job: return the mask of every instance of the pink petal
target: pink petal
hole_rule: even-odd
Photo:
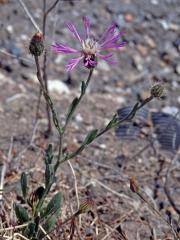
[[[68,21],[66,21],[65,24],[68,29],[73,33],[73,36],[81,42],[82,42],[82,40],[76,28],[73,24],[72,22]]]
[[[109,40],[109,36],[110,37],[115,34],[113,34],[114,32],[116,27],[116,23],[114,21],[104,32],[101,37],[99,41],[99,43],[101,43],[107,40],[108,38]]]
[[[112,56],[114,55],[111,53],[110,53],[103,55],[98,53],[97,56],[105,61],[109,64],[116,64],[117,62],[113,60]]]
[[[70,47],[69,46],[64,44],[60,44],[56,43],[56,44],[51,45],[52,50],[54,50],[56,52],[64,53],[65,54],[72,53],[76,53],[80,52],[80,51]]]
[[[103,42],[102,43],[100,46],[102,48],[106,48],[106,46],[110,43],[115,43],[119,38],[121,36],[126,33],[124,32],[119,32],[118,34],[114,35],[112,35],[112,37]]]
[[[82,55],[81,57],[77,58],[70,59],[68,63],[67,63],[65,67],[67,72],[69,72],[73,70],[74,68],[80,61],[83,57]]]
[[[102,47],[101,45],[101,49],[106,50],[107,49],[114,48],[115,49],[120,48],[127,44],[127,42],[116,43],[112,42],[113,43],[110,42],[106,44],[105,43]]]
[[[86,35],[86,38],[89,38],[90,32],[90,21],[88,17],[84,16],[83,19],[84,26]]]

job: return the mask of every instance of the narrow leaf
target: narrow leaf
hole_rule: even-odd
[[[21,175],[21,188],[24,200],[25,199],[26,199],[27,194],[28,190],[28,185],[27,187],[28,184],[27,175],[24,171]]]
[[[47,233],[49,233],[50,229],[51,231],[54,226],[55,226],[57,218],[54,214],[53,216],[49,217],[43,225],[42,227],[45,231]],[[43,238],[45,235],[45,233],[44,233],[40,230],[38,233],[38,238],[39,240],[43,239]]]
[[[106,129],[111,129],[109,128],[115,127],[113,126],[117,123],[118,119],[117,114],[115,114],[108,124],[107,123]]]
[[[40,217],[38,216],[34,219],[35,227],[35,232],[39,231],[38,230],[39,225],[40,221]]]
[[[61,204],[61,195],[59,192],[55,194],[48,204],[45,212],[45,216],[49,215],[50,213],[51,215],[54,214],[59,213],[58,209],[59,210],[60,210]]]
[[[74,111],[74,110],[76,107],[79,101],[80,100],[76,97],[72,102],[70,106],[69,107],[68,112],[66,118],[66,124],[68,122],[72,115]]]
[[[52,162],[53,157],[52,150],[52,144],[49,144],[46,150],[45,151],[45,157],[44,155],[45,164],[51,164]]]
[[[21,205],[14,203],[14,205],[13,205],[16,215],[17,218],[20,223],[21,224],[26,223],[29,219],[28,214],[25,208],[24,209]]]
[[[45,176],[45,185],[46,187],[51,183],[54,181],[54,164],[48,164],[46,165]]]
[[[90,132],[85,139],[83,143],[83,145],[87,145],[91,143],[95,138],[97,136],[98,130],[99,129],[95,129],[91,131]]]
[[[31,238],[35,233],[35,223],[32,222],[31,221],[25,229],[23,233],[24,236],[28,238]]]

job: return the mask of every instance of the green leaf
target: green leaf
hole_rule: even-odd
[[[21,225],[22,224],[28,222],[29,218],[28,214],[25,208],[18,204],[14,203],[14,205],[13,205],[16,215],[17,218]]]
[[[110,129],[110,128],[114,127],[118,120],[117,114],[115,114],[106,127],[106,129]]]
[[[45,185],[47,189],[47,186],[49,186],[49,184],[53,183],[54,179],[54,164],[48,164],[46,165],[45,176]]]
[[[35,227],[35,232],[39,231],[38,230],[39,225],[40,221],[40,217],[38,216],[34,219]]]
[[[81,86],[81,95],[84,95],[86,90],[86,85],[84,81],[82,81]]]
[[[27,187],[28,184],[27,175],[24,171],[21,175],[21,188],[24,200],[25,199],[26,199],[27,194],[28,190],[28,185]]]
[[[97,136],[98,130],[99,129],[95,129],[91,131],[90,131],[86,138],[85,139],[83,143],[83,145],[87,145],[91,143],[95,138]]]
[[[54,214],[53,216],[52,216],[48,218],[43,226],[44,230],[48,233],[54,226],[56,222],[57,218]]]
[[[48,165],[46,164],[51,164],[52,162],[53,157],[52,150],[52,144],[49,144],[46,150],[45,151],[45,157],[44,155],[45,164]]]
[[[53,216],[49,217],[43,225],[44,226],[42,226],[46,233],[48,234],[50,230],[53,230],[51,229],[55,226],[57,218],[54,214]],[[38,232],[38,239],[41,240],[45,235],[41,230]]]
[[[80,100],[76,97],[72,102],[70,106],[69,107],[68,112],[66,118],[66,124],[68,122],[72,115],[79,101]]]
[[[58,215],[59,213],[59,212],[61,205],[61,195],[59,192],[55,194],[52,198],[48,204],[45,212],[45,216],[47,216],[51,214],[52,215],[57,213]]]
[[[28,238],[31,238],[35,233],[35,228],[36,224],[32,222],[31,221],[25,229],[23,233],[24,236]]]

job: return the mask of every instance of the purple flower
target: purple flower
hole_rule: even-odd
[[[66,26],[72,34],[74,38],[76,38],[79,42],[81,46],[79,50],[72,48],[65,44],[62,44],[56,43],[51,46],[54,51],[57,52],[67,54],[79,54],[79,56],[75,58],[71,58],[65,67],[67,72],[68,72],[72,71],[77,64],[82,60],[86,68],[92,68],[96,66],[97,64],[97,60],[98,58],[102,59],[108,63],[109,64],[114,64],[115,62],[112,57],[113,53],[101,53],[103,52],[110,49],[115,49],[123,47],[126,43],[127,42],[119,42],[119,38],[125,33],[123,32],[117,32],[116,29],[116,24],[112,23],[104,32],[101,37],[98,41],[94,38],[90,32],[90,22],[88,18],[89,17],[83,17],[83,21],[85,32],[85,36],[81,37],[73,23],[69,21],[65,23]]]

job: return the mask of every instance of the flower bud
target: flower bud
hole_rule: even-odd
[[[29,205],[29,206],[33,208],[35,206],[36,206],[39,200],[38,196],[34,193],[36,192],[32,192],[27,200],[27,202]]]
[[[136,181],[135,177],[133,176],[134,177],[130,177],[130,188],[132,192],[137,193],[139,189],[139,188]]]
[[[79,207],[79,209],[76,214],[77,215],[85,213],[91,209],[94,205],[94,200],[93,202],[92,198],[88,198],[88,199],[81,203]]]
[[[41,198],[44,192],[44,187],[40,186],[42,187],[38,187],[35,191],[32,192],[27,200],[28,203],[31,208],[32,206],[32,208],[37,205],[38,202]]]
[[[162,84],[158,84],[154,85],[151,89],[151,96],[157,98],[161,97],[164,90],[164,86],[163,88]]]
[[[30,42],[29,49],[30,53],[35,56],[39,56],[43,53],[44,49],[43,37],[41,33],[40,32],[36,32],[33,36]]]

